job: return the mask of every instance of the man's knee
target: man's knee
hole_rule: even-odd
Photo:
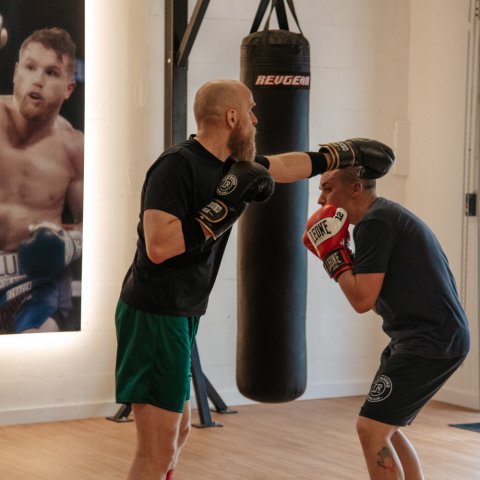
[[[364,417],[358,417],[356,424],[356,428],[357,434],[361,442],[363,443],[368,440],[367,439],[371,437],[372,432],[372,428],[371,427]]]
[[[387,440],[391,437],[392,434],[396,431],[397,427],[379,422],[365,417],[359,416],[357,420],[356,427],[357,433],[361,443],[363,444],[367,444],[374,440],[381,438]]]

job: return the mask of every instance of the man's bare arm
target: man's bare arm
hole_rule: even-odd
[[[163,211],[154,209],[149,209],[144,212],[143,219],[143,224],[147,254],[149,258],[153,263],[158,264],[170,258],[185,252],[186,250],[181,221],[175,216]]]
[[[317,158],[315,160],[316,164],[314,169],[311,156],[304,152],[290,152],[280,154],[267,156],[270,163],[269,172],[277,183],[289,183],[308,178],[312,175],[313,168],[315,174],[322,173],[330,168],[332,162],[330,153],[321,154],[315,153]]]
[[[75,228],[82,231],[83,223],[83,212],[84,190],[84,137],[82,133],[78,131],[75,131],[70,142],[70,153],[72,157],[72,167],[74,172],[74,176],[70,183],[70,184],[66,193],[66,202],[73,216]]]
[[[374,308],[382,287],[385,275],[384,273],[360,274],[353,274],[351,270],[347,270],[338,277],[338,282],[342,290],[352,306],[358,313],[364,313]]]
[[[307,178],[310,176],[312,169],[312,163],[308,154],[301,152],[292,152],[275,155],[267,156],[270,163],[269,172],[277,183],[288,183]]]

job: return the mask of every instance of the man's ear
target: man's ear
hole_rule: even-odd
[[[18,62],[16,62],[14,68],[13,82],[15,83],[15,78],[17,73],[18,65],[19,65]]]
[[[66,93],[64,98],[65,98],[66,101],[71,95],[75,89],[76,88],[76,84],[75,80],[71,80],[67,86]]]
[[[234,109],[230,109],[226,111],[226,121],[229,127],[233,128],[237,123],[238,119],[237,111]]]
[[[352,184],[352,193],[354,197],[357,197],[363,192],[364,188],[362,183],[358,181],[357,181]]]

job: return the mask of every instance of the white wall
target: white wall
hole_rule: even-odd
[[[86,0],[86,124],[84,246],[82,289],[82,332],[4,336],[0,336],[0,392],[0,424],[19,423],[115,414],[114,391],[114,370],[115,340],[113,316],[121,282],[135,245],[135,227],[138,216],[139,192],[146,168],[162,148],[163,94],[163,50],[164,14],[163,2],[131,0]]]
[[[393,145],[396,124],[405,122],[407,111],[409,8],[406,2],[358,0],[336,2],[297,0],[295,4],[302,30],[310,43],[312,84],[310,102],[310,148],[317,149],[318,143],[358,136],[373,137]],[[356,315],[336,284],[327,277],[321,263],[309,255],[307,322],[308,386],[303,398],[309,398],[361,394],[367,391],[377,364],[379,352],[387,342],[381,330],[379,318],[372,314]],[[198,344],[204,371],[227,403],[232,404],[246,401],[239,394],[235,384],[236,298],[235,258],[236,250],[234,231],[213,293],[209,310],[202,321],[198,337]],[[234,7],[227,1],[212,1],[192,53],[189,64],[190,86],[189,99],[190,113],[195,90],[210,78],[226,77],[239,78],[240,43],[249,32],[259,2],[250,0]],[[400,201],[404,200],[404,176],[393,175],[379,183],[379,190]],[[309,213],[317,208],[319,178],[310,180]],[[208,39],[221,37],[225,27],[230,34],[213,50]],[[189,125],[194,129],[193,114],[189,114]],[[395,57],[390,54],[394,50],[398,53]]]
[[[85,238],[82,307],[82,332],[0,337],[0,423],[18,423],[111,414],[115,413],[113,382],[115,343],[113,316],[120,285],[133,253],[141,184],[146,169],[163,149],[163,62],[164,2],[156,0],[86,0],[87,14],[86,204],[85,231],[92,234]],[[401,154],[396,172],[379,182],[379,192],[415,208],[423,199],[420,193],[410,201],[405,195],[407,186],[411,195],[420,189],[406,175],[409,157],[409,134],[413,136],[412,153],[421,152],[417,138],[408,128],[413,103],[408,101],[408,86],[416,77],[409,75],[410,2],[394,0],[297,0],[295,4],[302,28],[311,45],[312,86],[311,95],[310,142],[312,149],[320,142],[359,136],[374,137],[393,145]],[[372,314],[357,316],[346,302],[337,285],[326,277],[321,264],[309,256],[307,329],[308,339],[308,386],[304,398],[365,394],[375,369],[379,352],[387,340],[380,330],[380,320]],[[239,78],[240,42],[248,34],[259,1],[212,0],[189,59],[188,133],[195,130],[191,109],[194,92],[204,82],[213,78]],[[246,402],[235,386],[236,302],[236,246],[235,231],[227,250],[207,315],[202,319],[198,340],[203,369],[222,397],[230,405]],[[316,208],[318,178],[310,181],[310,212]],[[457,236],[439,228],[450,251],[455,252]],[[416,43],[417,10],[412,8],[413,39]],[[436,12],[439,18],[452,21],[449,9]],[[446,5],[464,4],[466,0],[440,0]],[[454,99],[444,107],[458,114]],[[415,130],[421,127],[420,117],[414,116]],[[436,45],[423,38],[427,48],[435,49]],[[461,50],[465,42],[451,38]],[[458,29],[462,28],[463,17],[458,14]],[[451,172],[441,170],[447,179]],[[449,50],[454,57],[455,45]]]
[[[472,350],[464,365],[439,394],[437,398],[479,409],[478,296],[477,269],[469,275],[468,282],[463,281],[462,259],[465,252],[461,247],[462,243],[464,200],[464,153],[467,134],[466,110],[470,108],[466,102],[466,88],[479,74],[478,70],[467,76],[467,59],[474,54],[473,32],[479,26],[469,22],[473,17],[471,0],[416,0],[411,2],[409,80],[410,158],[410,169],[406,187],[406,206],[423,218],[432,228],[443,245],[465,302],[472,333]],[[477,267],[478,236],[471,234],[467,264]],[[474,232],[478,227],[478,218],[471,218],[469,229]],[[478,126],[473,133],[478,140]]]

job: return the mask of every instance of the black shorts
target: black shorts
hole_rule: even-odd
[[[464,361],[465,356],[445,359],[437,359],[425,358],[411,354],[400,354],[390,355],[390,349],[387,347],[382,354],[380,367],[377,372],[369,393],[360,411],[360,415],[389,425],[403,426],[411,424],[421,409],[435,394]]]

